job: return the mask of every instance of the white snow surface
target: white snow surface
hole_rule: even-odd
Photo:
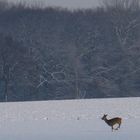
[[[5,103],[0,103],[0,140],[134,140],[140,140],[140,98],[114,98],[112,99],[92,99],[76,100],[54,101],[25,102]],[[110,127],[101,119],[104,113],[108,114],[108,119],[112,118],[117,116],[122,118],[122,123],[121,128],[117,131],[112,132]]]

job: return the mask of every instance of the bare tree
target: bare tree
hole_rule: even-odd
[[[107,9],[113,8],[122,9],[127,9],[136,10],[140,8],[140,0],[102,0],[102,5]]]
[[[113,25],[114,31],[120,45],[124,51],[125,53],[125,48],[124,48],[128,43],[130,39],[132,34],[140,25],[140,17],[139,15],[135,16],[133,16],[133,14],[135,11],[136,10],[140,10],[140,0],[103,0],[104,5],[107,10],[110,10],[110,18]]]
[[[40,8],[45,8],[46,6],[45,0],[27,0],[29,1],[22,0],[18,0],[20,1],[16,4],[20,5],[24,7],[28,7],[33,9]]]
[[[5,82],[4,83],[4,100],[7,101],[8,101],[8,92],[10,91],[8,91],[10,83],[10,81],[12,80],[13,72],[15,71],[17,64],[18,66],[21,59],[21,56],[24,55],[24,51],[23,47],[18,46],[20,45],[20,44],[13,40],[10,36],[6,36],[0,35],[0,58],[1,74],[1,81]]]
[[[0,11],[2,11],[8,8],[8,4],[7,0],[1,0],[0,3]]]

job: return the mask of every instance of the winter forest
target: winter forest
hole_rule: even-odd
[[[22,3],[17,5],[11,5],[5,2],[0,2],[0,101],[22,101],[45,100],[75,99],[94,98],[125,97],[133,97],[140,96],[140,14],[140,0],[106,0],[100,7],[92,9],[84,9],[70,10],[58,7],[50,7],[42,8],[36,5],[32,6],[28,6]]]

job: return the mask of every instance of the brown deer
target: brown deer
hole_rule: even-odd
[[[107,115],[104,114],[104,115],[101,119],[105,121],[110,127],[111,125],[112,131],[114,130],[118,130],[118,128],[120,128],[122,120],[122,118],[116,117],[111,119],[107,119]],[[112,127],[115,125],[118,124],[118,127],[116,128]]]

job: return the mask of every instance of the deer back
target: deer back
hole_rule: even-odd
[[[116,124],[121,124],[121,121],[122,119],[118,117],[114,118],[107,120],[106,118],[106,123],[111,126],[115,125]]]

